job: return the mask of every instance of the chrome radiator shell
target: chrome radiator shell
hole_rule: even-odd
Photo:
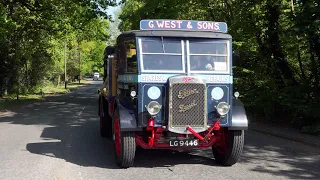
[[[200,77],[196,76],[176,76],[169,78],[169,95],[168,130],[172,132],[184,134],[192,134],[185,129],[189,125],[196,132],[202,132],[207,130],[207,94],[206,81]]]

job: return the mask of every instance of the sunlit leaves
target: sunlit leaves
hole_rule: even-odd
[[[0,96],[6,89],[10,92],[19,91],[19,87],[24,86],[30,90],[34,89],[34,86],[39,86],[45,81],[55,81],[64,75],[64,50],[63,42],[67,43],[66,51],[68,68],[67,72],[70,77],[79,73],[80,66],[79,59],[83,58],[82,66],[89,67],[96,63],[100,68],[105,43],[108,39],[109,18],[106,9],[110,6],[115,6],[115,0],[71,0],[67,1],[53,0],[5,0],[7,1],[0,1],[0,53],[1,60],[0,67]],[[78,47],[89,47],[93,46],[90,52]],[[92,68],[86,68],[84,72],[92,73]]]

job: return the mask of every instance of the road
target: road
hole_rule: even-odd
[[[141,151],[137,153],[134,167],[127,169],[118,169],[114,161],[112,144],[110,140],[100,137],[99,130],[99,120],[97,114],[97,89],[103,81],[90,81],[89,84],[77,91],[66,95],[50,98],[46,101],[14,108],[11,113],[0,116],[0,179],[58,180],[89,179],[120,180],[142,180],[157,179],[192,180],[199,179],[203,180],[210,179],[249,179],[253,180],[274,179],[320,179],[320,151],[315,148],[247,130],[245,137],[245,148],[241,160],[235,165],[231,167],[223,167],[215,163],[210,150],[186,152],[178,152],[163,150]]]

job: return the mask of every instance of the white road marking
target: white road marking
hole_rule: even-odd
[[[85,105],[79,113],[78,115],[79,117],[82,113],[82,112],[85,108]]]

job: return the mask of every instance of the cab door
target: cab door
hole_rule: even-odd
[[[123,41],[119,48],[118,69],[118,90],[119,100],[122,106],[123,106],[132,112],[136,112],[137,106],[137,101],[136,97],[131,97],[131,92],[133,91],[137,92],[138,74],[137,65],[136,46],[136,42],[134,38],[130,39],[128,39]]]

